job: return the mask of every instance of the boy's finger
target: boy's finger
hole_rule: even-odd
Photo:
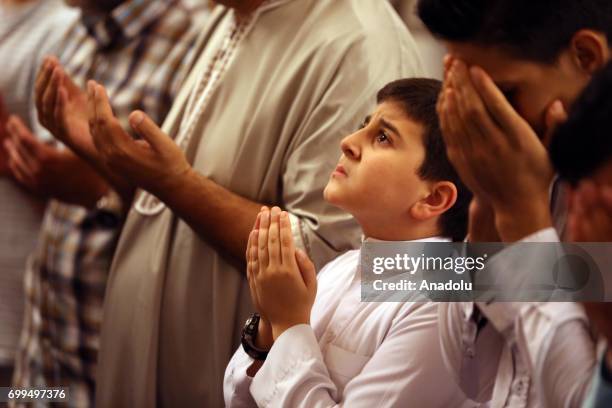
[[[260,226],[258,236],[258,257],[260,266],[267,266],[269,262],[268,249],[268,231],[270,223],[270,212],[266,210],[262,213],[260,221]]]
[[[280,233],[281,255],[281,260],[283,264],[290,264],[295,258],[295,251],[293,237],[291,228],[291,224],[288,213],[286,211],[282,211],[280,215]]]
[[[269,262],[272,263],[278,264],[282,263],[280,247],[280,233],[279,224],[280,208],[274,206],[271,211],[270,226],[268,236],[268,244]]]
[[[248,265],[251,259],[250,256],[250,251],[252,243],[254,232],[255,231],[251,231],[249,234],[249,235],[246,247],[245,255],[245,259],[248,267]]]
[[[301,249],[297,249],[295,252],[295,257],[302,276],[303,280],[305,284],[309,289],[316,288],[317,281],[316,276],[316,270],[314,265],[305,252]]]

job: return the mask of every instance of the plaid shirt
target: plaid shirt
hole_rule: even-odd
[[[37,250],[28,263],[25,280],[26,306],[24,323],[13,383],[14,387],[70,386],[70,406],[92,406],[104,293],[111,261],[120,227],[119,222],[103,222],[96,211],[52,201],[47,208]],[[121,4],[103,19],[87,16],[69,30],[61,47],[60,60],[78,84],[85,86],[87,80],[93,79],[107,87],[116,117],[128,129],[128,116],[133,110],[140,109],[146,112],[158,123],[162,122],[192,64],[194,44],[209,12],[202,2],[191,0],[131,0]]]

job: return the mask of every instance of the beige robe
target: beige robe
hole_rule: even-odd
[[[352,217],[324,202],[322,192],[341,153],[339,144],[342,137],[353,132],[374,107],[376,91],[392,79],[422,75],[413,40],[388,3],[380,0],[288,0],[262,14],[244,39],[232,63],[199,120],[186,154],[197,171],[237,194],[260,203],[276,203],[291,213],[299,227],[296,236],[319,267],[339,254],[359,244],[360,232]],[[157,405],[179,407],[221,407],[224,369],[239,342],[241,326],[252,309],[242,260],[229,257],[167,209],[155,215],[144,215],[131,208],[115,257],[107,290],[98,377],[97,400],[98,407],[151,407]],[[212,47],[223,34],[216,28],[227,23],[231,13],[218,6],[202,39],[203,51],[163,127],[173,137],[177,135],[189,93],[196,88],[196,80],[209,61]]]

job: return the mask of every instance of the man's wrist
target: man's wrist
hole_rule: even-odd
[[[495,222],[496,228],[503,242],[516,242],[538,231],[552,227],[553,225],[548,203],[540,201],[533,201],[524,205],[517,205],[513,207],[503,206],[495,208]]]
[[[191,190],[189,187],[201,176],[194,170],[192,166],[188,166],[181,171],[174,174],[170,174],[163,178],[155,187],[148,190],[162,201],[167,203],[174,197],[180,196],[182,191],[185,189]]]

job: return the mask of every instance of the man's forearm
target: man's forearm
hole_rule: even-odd
[[[91,166],[100,176],[104,178],[111,188],[119,194],[126,208],[130,207],[135,193],[135,189],[125,178],[121,177],[106,166],[101,159],[93,143],[91,145],[83,146],[69,146],[71,151]]]
[[[495,209],[495,214],[496,228],[503,242],[516,242],[536,232],[553,226],[552,218],[548,206],[548,202],[544,199],[540,200],[526,200],[523,207],[511,208]]]
[[[255,202],[242,197],[228,190],[192,169],[171,186],[162,190],[157,196],[196,232],[201,236],[239,259],[244,258],[249,235],[257,215],[264,204]]]

